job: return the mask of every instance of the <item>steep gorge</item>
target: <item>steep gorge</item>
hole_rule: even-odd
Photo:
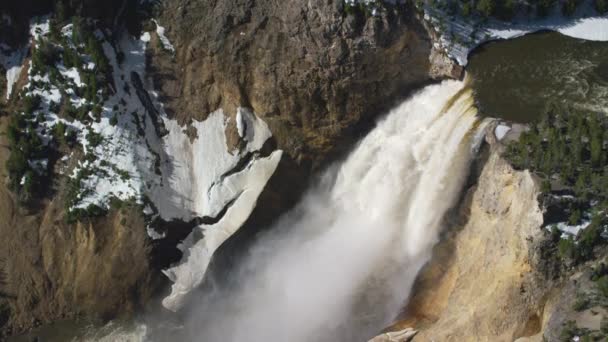
[[[11,309],[5,334],[44,323],[81,314],[111,319],[141,310],[166,284],[159,272],[170,261],[184,260],[165,271],[176,283],[165,305],[175,310],[193,298],[189,293],[200,285],[209,264],[210,275],[228,278],[225,269],[236,270],[266,229],[299,201],[312,176],[352,150],[355,142],[370,130],[377,116],[435,78],[458,77],[459,69],[437,57],[432,36],[410,4],[389,4],[378,16],[346,15],[343,1],[165,1],[158,16],[173,44],[169,50],[155,21],[130,47],[145,43],[146,73],[136,70],[123,79],[114,74],[116,85],[134,86],[135,110],[145,109],[141,116],[147,147],[153,146],[162,165],[159,186],[146,189],[159,218],[152,234],[141,205],[110,209],[108,216],[67,225],[61,198],[66,186],[59,181],[34,210],[24,211],[4,184],[0,189],[0,230],[12,248],[3,249],[0,255],[4,270],[2,296]],[[475,183],[457,207],[461,212],[455,228],[444,233],[434,255],[417,280],[409,306],[395,327],[419,329],[416,340],[511,340],[530,337],[539,340],[546,326],[560,326],[550,310],[563,284],[552,278],[541,248],[545,238],[534,176],[525,171],[514,171],[500,155],[502,146],[490,128],[486,133],[490,143]],[[333,267],[344,266],[349,272],[335,282],[342,287],[319,289],[314,297],[300,297],[300,316],[278,315],[285,324],[263,331],[253,329],[274,320],[281,309],[281,297],[263,288],[278,279],[263,276],[247,278],[263,289],[253,307],[220,321],[190,306],[181,315],[196,314],[183,334],[200,336],[200,324],[209,338],[226,337],[227,324],[254,326],[251,330],[230,331],[231,338],[260,340],[288,336],[295,340],[370,337],[391,321],[407,298],[418,269],[430,258],[429,249],[438,239],[440,229],[453,223],[441,221],[446,210],[453,209],[457,189],[441,196],[441,185],[458,188],[468,160],[457,160],[458,167],[450,170],[443,163],[460,156],[455,152],[395,173],[397,179],[414,179],[421,183],[383,187],[380,170],[365,184],[369,191],[352,191],[356,176],[340,180],[334,189],[350,207],[362,206],[363,218],[346,209],[328,213],[326,207],[308,213],[338,233],[328,239],[335,244],[337,237],[356,239],[350,247],[376,247]],[[381,137],[391,142],[406,140],[402,145],[381,144],[367,155],[355,147],[350,165],[366,165],[363,154],[388,171],[409,160],[402,148],[412,146],[415,161],[429,157],[424,148],[455,136],[462,138],[458,123],[434,136],[428,127],[416,127],[416,112],[395,127],[430,134],[415,142],[412,137]],[[292,241],[287,252],[277,248],[269,265],[289,269],[286,274],[302,281],[291,289],[304,285],[314,288],[331,267],[297,248],[298,241]],[[403,219],[414,232],[404,244],[409,255],[378,256],[377,250],[393,251],[384,234],[366,241],[366,226],[399,228]],[[390,306],[366,282],[365,265],[385,257],[389,275],[381,274],[370,283],[389,292]],[[372,323],[342,314],[349,308],[377,304]],[[394,202],[411,209],[407,220],[390,207],[377,207],[391,191],[401,191]],[[341,302],[321,314],[310,304],[337,299]],[[429,174],[444,172],[457,177],[440,185]],[[123,27],[113,27],[116,52],[122,48]],[[371,158],[387,150],[397,155],[396,161]],[[254,262],[252,268],[266,276],[276,270]],[[322,271],[307,276],[297,273],[311,264]],[[358,303],[344,297],[350,290],[363,292]],[[322,204],[337,198],[319,190]],[[206,307],[237,300],[227,295]],[[319,252],[334,248],[321,237]],[[394,221],[372,220],[379,215],[397,217]],[[311,323],[286,331],[294,321]],[[314,229],[296,221],[303,234]],[[403,272],[395,258],[412,266]],[[250,299],[245,292],[235,291],[237,299]],[[294,268],[282,260],[296,259]],[[461,146],[450,139],[445,147]],[[417,204],[404,195],[414,193]],[[352,236],[340,228],[354,228]],[[7,151],[0,151],[2,165]]]
[[[398,327],[414,327],[420,330],[414,341],[513,341],[520,337],[535,335],[541,331],[544,304],[552,287],[556,285],[556,280],[546,273],[548,259],[541,251],[548,234],[542,230],[543,216],[538,200],[539,187],[529,171],[515,171],[501,156],[501,145],[494,136],[493,130],[488,130],[487,138],[490,143],[486,148],[486,159],[476,184],[466,193],[460,215],[460,222],[447,232],[442,242],[435,247],[435,256],[422,272],[416,284],[414,293]]]
[[[260,196],[260,203],[242,229],[244,236],[250,236],[294,204],[306,187],[310,174],[350,149],[356,139],[366,132],[375,115],[390,107],[420,85],[442,76],[432,72],[429,60],[431,40],[410,5],[389,5],[381,16],[345,16],[342,1],[318,1],[314,4],[299,2],[248,2],[236,3],[167,1],[161,9],[159,21],[166,25],[169,37],[176,47],[173,57],[158,47],[159,35],[152,32],[146,56],[147,78],[142,80],[146,87],[159,90],[156,105],[163,103],[169,119],[176,119],[192,140],[198,122],[209,118],[209,113],[222,109],[228,119],[224,134],[228,150],[245,147],[238,125],[237,107],[248,106],[267,123],[273,135],[269,145],[271,150],[278,148],[286,152],[274,176]],[[84,314],[109,319],[141,309],[163,282],[158,270],[158,258],[167,254],[165,245],[145,237],[147,221],[138,205],[110,211],[107,217],[76,224],[66,223],[63,203],[66,183],[59,180],[47,191],[35,193],[42,199],[37,206],[24,213],[9,190],[2,192],[7,213],[6,237],[20,249],[5,249],[6,259],[22,261],[7,264],[7,287],[20,290],[4,298],[12,309],[4,333],[14,333],[39,324]],[[13,23],[1,36],[14,47],[25,43],[29,18],[52,8],[47,1],[33,2],[29,12],[16,3],[2,3]],[[128,59],[136,56],[137,43],[120,37],[126,32],[117,17],[128,15],[128,8],[118,4],[108,13],[101,11],[91,14],[113,29],[114,50],[129,49]],[[10,113],[18,108],[18,100],[14,95],[2,109]],[[129,84],[129,77],[122,79],[117,73],[113,78],[118,88]],[[148,107],[142,123],[154,123],[153,112]],[[228,261],[235,249],[227,245]],[[132,267],[125,277],[124,263]],[[140,87],[133,83],[141,102]],[[202,15],[214,20],[198,21]],[[115,54],[105,46],[109,58]],[[95,10],[83,2],[80,7]]]

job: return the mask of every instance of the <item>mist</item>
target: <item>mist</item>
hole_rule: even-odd
[[[180,332],[184,341],[292,341],[359,341],[371,338],[392,322],[406,302],[417,273],[427,261],[443,227],[443,218],[459,195],[471,161],[482,138],[483,125],[476,116],[470,92],[462,82],[448,81],[426,87],[386,115],[360,143],[344,162],[329,169],[295,209],[283,216],[269,232],[259,236],[244,261],[230,276],[234,285],[224,289],[211,286],[196,293],[186,314],[186,321]]]

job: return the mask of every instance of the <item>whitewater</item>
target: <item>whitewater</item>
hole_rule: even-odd
[[[483,138],[487,121],[479,118],[473,102],[472,91],[459,81],[445,81],[424,88],[387,114],[358,145],[343,162],[327,170],[315,186],[292,211],[283,216],[268,232],[259,236],[242,264],[230,272],[231,284],[237,284],[226,288],[209,286],[190,296],[188,305],[182,310],[183,320],[179,327],[168,332],[161,328],[137,329],[138,339],[158,341],[287,341],[294,342],[317,341],[364,341],[376,335],[396,318],[406,302],[417,273],[431,257],[433,246],[438,242],[446,214],[456,203],[468,175],[469,168]],[[114,336],[118,340],[137,340],[123,337]]]

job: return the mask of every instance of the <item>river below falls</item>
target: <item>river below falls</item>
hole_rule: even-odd
[[[555,32],[541,32],[510,40],[496,41],[485,44],[476,49],[469,58],[468,74],[472,79],[476,103],[482,115],[523,123],[531,122],[545,110],[545,106],[552,104],[569,107],[578,110],[586,110],[608,114],[608,43],[589,41],[568,37]]]

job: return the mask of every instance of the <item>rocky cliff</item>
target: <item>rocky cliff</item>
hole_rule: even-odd
[[[160,18],[176,48],[175,63],[156,61],[155,86],[160,89],[168,111],[185,123],[192,118],[201,119],[220,106],[233,115],[237,106],[250,107],[268,123],[280,148],[299,164],[309,169],[320,165],[337,152],[347,150],[353,140],[359,137],[373,118],[391,107],[421,85],[430,81],[432,65],[429,58],[433,42],[410,4],[387,4],[374,16],[358,11],[348,15],[343,1],[273,1],[191,1],[171,0],[164,3]],[[449,68],[441,75],[435,72],[434,77],[449,76]]]
[[[61,192],[51,200],[42,200],[39,207],[25,209],[3,181],[0,185],[0,233],[3,237],[4,244],[0,251],[0,306],[2,314],[0,322],[3,326],[0,336],[19,332],[38,325],[79,316],[110,318],[132,314],[148,300],[157,286],[158,277],[153,274],[150,259],[150,244],[145,229],[141,208],[127,206],[114,210],[102,219],[74,224],[66,224]],[[7,157],[6,136],[0,136],[0,162],[3,166]],[[6,118],[0,118],[0,127],[5,127]],[[6,178],[4,169],[0,174]]]
[[[243,148],[236,117],[237,107],[249,107],[267,123],[274,137],[269,144],[287,153],[259,199],[258,205],[239,236],[228,241],[218,255],[227,254],[291,205],[304,189],[310,174],[346,151],[370,126],[376,116],[418,87],[437,78],[452,76],[449,60],[430,60],[432,40],[410,4],[387,4],[375,16],[360,10],[347,14],[342,1],[196,1],[170,0],[163,3],[156,13],[175,49],[167,53],[152,21],[142,23],[151,33],[147,56],[145,85],[158,91],[158,102],[162,103],[170,119],[176,119],[193,138],[192,120],[205,120],[211,112],[221,108],[231,119],[225,130],[229,150]],[[105,217],[89,219],[78,223],[67,223],[63,198],[66,188],[65,178],[36,191],[36,206],[25,209],[4,183],[0,189],[0,231],[11,248],[2,249],[0,259],[3,264],[2,303],[6,333],[16,332],[38,324],[81,314],[109,318],[141,308],[158,289],[161,275],[155,264],[168,262],[158,260],[181,239],[171,238],[172,247],[150,241],[140,206],[125,206],[111,209]],[[127,23],[132,32],[138,25],[125,20],[141,18],[132,11],[135,1],[116,2],[98,11],[86,1],[71,1],[67,15],[77,14],[95,18],[112,31],[110,42],[116,45]],[[2,12],[10,16],[15,41],[0,35],[12,48],[26,43],[30,16],[52,10],[51,2],[38,1],[25,10],[21,3],[3,2]],[[14,96],[2,106],[6,115],[17,110],[20,101]],[[116,84],[128,83],[129,78],[114,77]],[[165,222],[165,230],[185,223]],[[2,166],[9,152],[4,148],[0,154]],[[134,98],[126,85],[124,93]],[[25,74],[17,85],[24,85]]]
[[[495,137],[492,125],[487,134],[488,144],[484,147],[475,184],[464,195],[453,226],[435,248],[433,258],[420,274],[414,287],[412,296],[400,319],[390,331],[411,328],[418,330],[412,341],[564,341],[581,335],[586,331],[600,331],[600,326],[606,315],[600,300],[585,299],[584,306],[580,304],[582,298],[597,298],[597,285],[593,283],[592,269],[598,269],[601,258],[574,269],[567,269],[559,258],[551,235],[543,226],[543,209],[539,201],[540,188],[535,176],[528,171],[516,171],[502,156],[504,147]]]
[[[407,317],[421,330],[415,339],[421,341],[435,340],[440,341],[512,341],[517,337],[531,335],[538,331],[542,314],[542,303],[547,283],[537,277],[537,265],[541,262],[534,248],[542,238],[542,213],[537,202],[538,190],[530,173],[514,171],[506,161],[501,158],[497,148],[492,148],[476,185],[466,195],[466,222],[462,227],[450,232],[448,237],[436,247],[436,257],[420,277],[415,294],[408,306]]]

